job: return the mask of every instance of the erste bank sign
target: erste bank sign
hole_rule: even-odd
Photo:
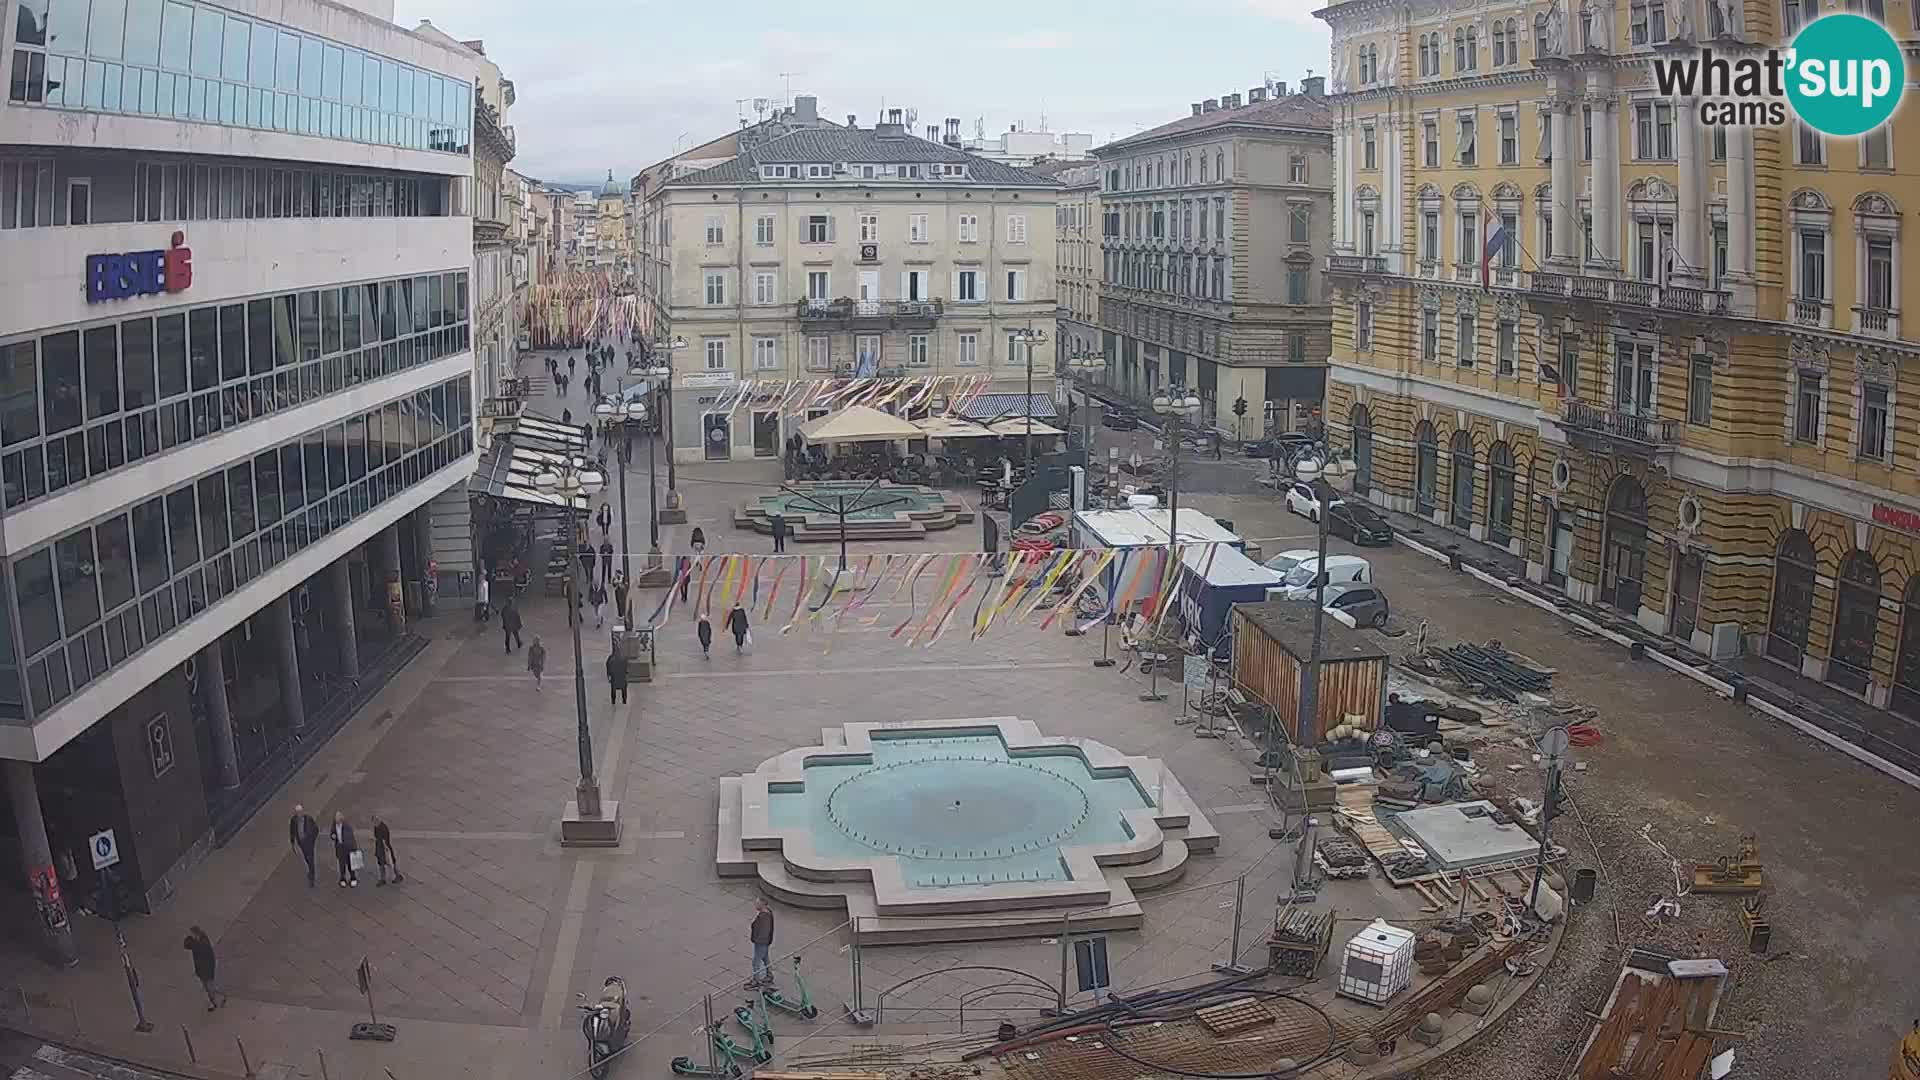
[[[89,255],[86,260],[86,294],[89,303],[165,293],[179,293],[190,287],[192,280],[191,249],[185,246],[184,232],[175,231],[168,249],[124,253]]]

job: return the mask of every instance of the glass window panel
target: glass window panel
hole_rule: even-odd
[[[319,294],[320,304],[321,350],[323,355],[333,355],[341,351],[341,327],[340,294],[338,290],[328,289]]]
[[[251,347],[249,370],[252,374],[261,374],[272,370],[273,345],[273,326],[272,301],[268,299],[257,299],[249,302],[247,306],[250,348]]]
[[[97,571],[91,530],[84,529],[57,540],[54,546],[56,571],[60,590],[60,604],[66,635],[72,635],[99,620],[101,611],[96,576]]]
[[[427,277],[419,277],[412,280],[412,299],[410,305],[412,320],[411,327],[413,332],[420,333],[429,329],[430,310],[429,312],[430,294]]]
[[[221,12],[214,8],[202,6],[194,9],[191,74],[205,77],[217,77],[220,72],[225,19]]]
[[[199,521],[201,538],[209,557],[223,553],[229,547],[227,492],[226,480],[219,472],[197,481]]]
[[[41,342],[41,391],[46,417],[46,430],[50,434],[69,430],[80,425],[83,410],[80,371],[80,345],[78,331],[47,335]]]
[[[343,350],[357,350],[362,346],[360,309],[362,296],[358,286],[349,286],[340,290],[342,313],[341,329]]]
[[[169,558],[164,500],[156,497],[134,507],[131,516],[135,549],[135,562],[139,592],[143,594],[149,593],[165,584],[170,579]]]
[[[137,318],[124,321],[121,325],[121,359],[123,407],[130,410],[153,405],[158,399],[156,393],[154,341],[154,323],[150,318]]]
[[[380,341],[393,341],[398,337],[399,313],[397,291],[394,282],[381,283]]]
[[[119,412],[120,377],[118,367],[118,326],[109,326],[89,328],[84,335],[84,353],[86,414],[89,421]]]
[[[254,88],[271,88],[274,84],[275,59],[277,34],[271,27],[261,26],[251,34],[247,81]]]
[[[200,560],[201,548],[199,543],[194,488],[189,486],[170,493],[165,497],[172,562],[177,572],[194,565]]]
[[[224,79],[236,82],[247,81],[250,58],[250,41],[253,24],[237,18],[229,17],[226,22],[222,61],[220,75]]]
[[[248,371],[247,311],[244,304],[223,305],[219,312],[220,340],[220,378],[224,382],[245,378]]]
[[[325,46],[321,69],[322,75],[320,92],[322,97],[334,101],[340,100],[344,51],[340,46],[329,44]]]
[[[189,330],[189,368],[192,390],[203,390],[216,385],[219,377],[218,358],[218,313],[216,307],[195,308],[188,313]]]
[[[380,284],[372,283],[361,286],[363,302],[361,308],[361,338],[364,345],[371,345],[380,341],[380,313],[381,293]]]
[[[280,466],[280,488],[284,510],[289,514],[305,505],[305,497],[300,446],[296,444],[279,448]]]
[[[316,292],[304,292],[297,295],[298,343],[298,357],[301,363],[317,359],[321,354],[320,294]]]
[[[23,654],[29,656],[41,652],[60,639],[59,613],[54,588],[53,556],[50,549],[44,548],[14,561],[14,575],[22,634]]]
[[[252,534],[257,526],[257,521],[253,495],[254,487],[253,468],[244,463],[227,470],[227,495],[232,535],[237,538],[243,538]]]
[[[316,97],[321,93],[322,81],[322,45],[318,40],[311,38],[301,38],[301,46],[299,83],[299,92],[310,97]]]
[[[398,79],[399,65],[388,61],[381,61],[381,89],[380,108],[390,114],[397,110],[398,96]]]
[[[274,298],[272,302],[273,319],[274,365],[276,370],[292,367],[297,361],[296,300],[295,295],[289,294]]]
[[[139,74],[140,78],[139,95],[137,107],[140,113],[148,115],[156,114],[160,109],[158,90],[159,80],[165,76],[150,70],[142,70]]]
[[[343,58],[339,97],[342,102],[349,105],[361,104],[362,54],[352,50],[346,50]]]
[[[105,66],[101,61],[88,61],[85,66],[83,108],[95,111],[101,107],[104,86]],[[75,64],[79,61],[69,61],[69,74],[71,78]],[[74,105],[70,95],[68,105]]]
[[[95,535],[100,591],[105,610],[111,610],[132,600],[135,596],[134,573],[134,561],[128,522],[126,516],[117,516],[95,526]]]
[[[187,321],[185,316],[176,314],[159,316],[156,321],[159,392],[163,399],[183,394],[188,390],[187,333]]]
[[[123,69],[118,63],[108,63],[105,67],[105,78],[101,99],[101,109],[111,112],[119,112],[132,104],[123,94]]]
[[[277,451],[269,450],[260,454],[254,459],[255,491],[259,522],[262,527],[269,527],[278,523],[282,516],[279,482],[279,468]]]
[[[278,42],[276,56],[276,72],[272,88],[283,91],[297,90],[300,49],[300,40],[299,35],[283,30],[278,32]]]
[[[443,278],[439,275],[435,275],[427,279],[427,304],[430,315],[429,327],[439,327],[444,325],[447,313],[442,285]]]
[[[304,479],[307,502],[314,507],[322,504],[330,491],[330,481],[327,472],[326,450],[327,432],[323,430],[308,433],[302,441],[302,455],[304,459]]]
[[[47,41],[49,6],[48,0],[19,0],[15,44],[44,46]]]
[[[122,58],[126,17],[126,0],[92,0],[87,44],[89,56],[106,60],[117,60]],[[62,0],[63,7],[75,0]]]
[[[69,55],[84,55],[86,48],[87,26],[89,10],[87,3],[65,0],[53,5],[51,12],[47,14],[47,48],[54,53]]]
[[[358,481],[365,477],[368,468],[366,426],[365,416],[355,416],[345,423],[345,440],[348,458],[349,475],[351,480]]]
[[[36,345],[35,341],[29,340],[0,346],[0,442],[9,445],[38,436],[40,432]]]

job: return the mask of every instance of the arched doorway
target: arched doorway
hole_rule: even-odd
[[[1463,429],[1455,432],[1450,442],[1451,473],[1450,490],[1450,524],[1456,528],[1467,528],[1473,523],[1473,500],[1475,461],[1471,433]]]
[[[1505,545],[1512,540],[1516,469],[1511,449],[1503,440],[1492,444],[1489,455],[1488,502],[1488,535],[1494,543]]]
[[[1373,462],[1373,437],[1370,414],[1363,405],[1355,405],[1350,414],[1352,437],[1352,455],[1355,468],[1352,487],[1355,494],[1363,496],[1369,492]]]
[[[1865,694],[1872,677],[1872,664],[1879,623],[1880,573],[1872,555],[1857,549],[1850,553],[1842,563],[1836,585],[1835,615],[1830,659],[1826,677],[1828,682],[1857,694]]]
[[[1766,655],[1799,670],[1803,660],[1813,602],[1816,576],[1816,556],[1809,537],[1801,530],[1789,529],[1782,535],[1777,548]]]
[[[1890,708],[1907,716],[1920,718],[1920,574],[1909,577],[1903,598],[1899,644],[1896,658]]]
[[[1602,600],[1624,614],[1635,617],[1639,609],[1644,578],[1647,532],[1647,498],[1639,482],[1631,476],[1620,476],[1614,482],[1608,496],[1605,525],[1606,535],[1603,560]]]
[[[1437,440],[1431,422],[1422,420],[1415,430],[1416,460],[1415,491],[1416,512],[1423,514],[1434,512],[1437,481]]]

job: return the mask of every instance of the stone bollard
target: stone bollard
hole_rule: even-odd
[[[1489,1013],[1494,1003],[1494,993],[1487,984],[1482,983],[1474,986],[1468,991],[1460,1006],[1461,1010],[1483,1017]]]
[[[1369,1065],[1378,1061],[1381,1055],[1378,1043],[1372,1035],[1363,1033],[1355,1038],[1346,1051],[1345,1058],[1346,1062],[1353,1065]]]
[[[1444,1034],[1444,1027],[1440,1014],[1429,1012],[1410,1033],[1410,1038],[1429,1047],[1438,1045]]]

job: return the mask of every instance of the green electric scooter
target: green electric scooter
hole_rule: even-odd
[[[741,1044],[716,1025],[707,1032],[719,1063],[718,1069],[697,1062],[687,1056],[678,1056],[669,1065],[676,1075],[731,1079],[741,1077],[744,1072],[739,1062],[749,1061],[757,1065],[771,1061],[773,1053],[758,1031],[753,1031],[753,1041],[751,1046]]]
[[[807,1019],[815,1019],[819,1011],[812,1001],[808,987],[800,971],[800,957],[796,955],[793,959],[793,973],[796,989],[795,996],[790,997],[782,993],[770,981],[761,990],[760,996],[765,1005],[781,1011]]]
[[[734,1009],[733,1013],[736,1020],[753,1038],[757,1044],[763,1043],[770,1048],[774,1041],[774,1033],[770,1025],[764,995],[757,995]]]

